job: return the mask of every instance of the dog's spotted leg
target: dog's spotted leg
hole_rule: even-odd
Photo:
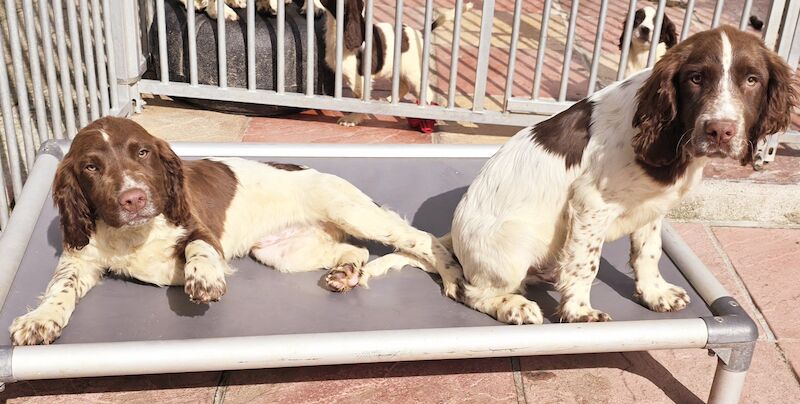
[[[601,252],[608,228],[621,211],[618,207],[606,204],[593,186],[588,184],[577,186],[567,208],[569,221],[567,236],[559,258],[559,267],[557,273],[556,289],[562,294],[558,312],[561,321],[572,322],[589,322],[608,321],[612,318],[607,314],[592,307],[590,301],[590,290],[599,268]]]
[[[9,329],[11,336],[11,340],[14,345],[27,345],[50,344],[61,335],[62,330],[66,326],[77,303],[88,291],[98,283],[103,274],[103,268],[96,264],[80,258],[81,251],[64,253],[59,261],[57,268],[38,307],[13,321]]]
[[[683,288],[668,283],[661,277],[658,265],[662,252],[661,245],[661,229],[662,217],[643,226],[631,234],[631,250],[630,263],[634,270],[636,281],[636,290],[635,295],[645,306],[654,311],[659,312],[677,311],[686,307],[691,300]]]
[[[233,272],[229,265],[216,249],[204,240],[194,240],[185,247],[186,264],[184,268],[185,278],[184,290],[193,303],[206,303],[219,300],[226,293],[226,286],[225,275]]]

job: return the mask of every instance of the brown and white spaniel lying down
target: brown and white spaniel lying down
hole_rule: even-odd
[[[60,336],[79,300],[109,272],[157,285],[182,285],[192,302],[203,303],[219,300],[227,290],[225,276],[231,273],[230,259],[250,254],[260,262],[283,272],[298,272],[329,268],[326,283],[333,291],[345,291],[355,286],[365,265],[382,265],[383,259],[367,264],[368,250],[344,242],[346,235],[394,246],[400,255],[406,255],[430,268],[438,268],[451,285],[460,271],[449,252],[431,235],[413,228],[395,213],[381,208],[354,186],[341,178],[296,165],[259,162],[235,158],[181,161],[165,142],[152,136],[132,120],[103,117],[80,131],[57,171],[53,187],[53,196],[59,210],[63,239],[63,251],[56,270],[38,307],[15,320],[9,328],[14,345],[49,344]],[[456,290],[451,288],[444,292],[453,297]],[[387,269],[374,268],[371,272],[383,272]]]

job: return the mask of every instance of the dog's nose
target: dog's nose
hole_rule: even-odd
[[[718,120],[710,120],[705,123],[705,129],[706,135],[712,138],[719,144],[725,144],[729,143],[733,136],[736,135],[737,128],[736,127],[736,122],[732,120],[725,120],[722,119]]]
[[[639,27],[640,34],[642,37],[649,38],[650,32],[650,28],[648,27],[643,26]]]
[[[147,202],[147,197],[144,191],[138,188],[133,188],[122,193],[119,197],[118,202],[122,209],[131,213],[136,213],[143,209]]]

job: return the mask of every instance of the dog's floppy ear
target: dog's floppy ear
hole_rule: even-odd
[[[57,170],[53,184],[53,195],[54,203],[58,207],[64,246],[67,248],[80,250],[89,243],[90,236],[95,231],[95,223],[93,211],[78,181],[71,159],[67,157],[60,165]]]
[[[363,0],[345,0],[344,17],[344,28],[343,26],[344,35],[343,42],[346,49],[353,50],[358,49],[364,41],[365,35],[365,22],[362,14],[364,7]]]
[[[683,52],[677,52],[673,51],[668,52],[655,65],[650,76],[637,93],[638,106],[632,124],[640,131],[632,138],[632,144],[638,160],[655,167],[660,167],[669,165],[677,159],[680,153],[678,145],[683,130],[677,119],[678,108],[677,103],[677,76],[679,68],[685,57]]]
[[[677,44],[678,36],[675,25],[669,17],[665,14],[663,19],[661,32],[660,36],[659,41],[664,43],[667,49],[672,47]]]
[[[766,136],[780,132],[786,129],[790,124],[792,110],[798,106],[799,96],[797,88],[798,83],[791,69],[783,59],[772,51],[763,48],[763,58],[767,63],[769,74],[769,79],[765,86],[763,99],[760,103],[761,109],[756,122],[750,129],[749,140],[754,145]],[[749,153],[743,157],[741,163],[746,164],[752,161],[752,148]]]
[[[164,214],[171,223],[178,225],[186,224],[191,219],[191,212],[185,191],[183,165],[181,160],[174,152],[166,141],[159,139],[156,140],[158,156],[162,164],[164,171],[165,191],[173,198],[164,206]]]

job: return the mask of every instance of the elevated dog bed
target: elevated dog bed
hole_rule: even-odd
[[[592,290],[592,304],[615,318],[609,323],[557,324],[553,315],[559,296],[547,287],[531,287],[528,295],[540,304],[550,325],[507,326],[442,296],[436,278],[412,267],[370,280],[370,289],[359,288],[345,295],[328,292],[318,284],[325,271],[283,275],[246,258],[233,262],[238,271],[228,278],[228,292],[218,304],[193,305],[180,287],[162,288],[120,279],[106,279],[80,302],[61,338],[51,346],[0,347],[0,376],[3,381],[90,376],[157,373],[456,358],[627,351],[682,348],[714,348],[721,358],[712,392],[712,402],[734,402],[738,399],[757,335],[756,326],[667,224],[662,238],[665,252],[660,264],[664,278],[687,289],[692,301],[685,310],[674,313],[652,313],[633,300],[634,284],[628,263],[628,240],[606,243],[597,280]],[[176,152],[187,159],[205,156],[240,156],[261,160],[300,163],[344,177],[382,204],[397,210],[419,228],[441,236],[448,231],[454,209],[465,189],[495,148],[486,146],[395,146],[210,144],[175,143]],[[51,277],[61,249],[61,237],[49,191],[56,167],[68,144],[48,143],[40,154],[0,245],[0,299],[4,302],[0,316],[0,330],[6,331],[13,319],[34,305]],[[369,246],[373,255],[388,252],[381,246]],[[0,338],[9,345],[7,333]]]
[[[285,51],[285,92],[305,92],[307,72],[307,44],[306,15],[300,11],[303,2],[285,5],[284,47]],[[177,0],[165,0],[165,17],[168,69],[170,80],[176,82],[190,82],[190,77],[187,12],[184,6]],[[255,16],[254,32],[256,85],[256,89],[277,90],[277,17],[258,11]],[[195,11],[195,27],[197,58],[197,84],[219,85],[219,77],[217,22],[202,11]],[[239,21],[227,21],[225,26],[227,82],[229,87],[248,88],[247,39],[246,10],[234,9],[239,17]],[[297,112],[296,108],[189,98],[177,99],[208,109],[243,114],[269,116]],[[314,94],[333,95],[333,74],[324,62],[324,18],[319,13],[315,20],[315,31],[316,36]],[[145,78],[159,79],[159,50],[158,31],[155,17],[151,17],[152,23],[149,28],[150,57]]]

